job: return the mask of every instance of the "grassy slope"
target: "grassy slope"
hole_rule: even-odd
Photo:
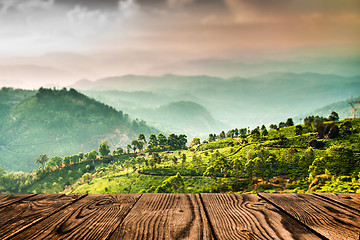
[[[198,145],[189,150],[184,150],[169,152],[161,152],[160,156],[163,160],[166,155],[168,160],[163,162],[155,168],[150,168],[143,165],[136,165],[138,171],[134,172],[132,168],[124,169],[123,165],[124,161],[132,156],[123,155],[121,161],[116,161],[110,164],[104,164],[100,160],[96,161],[96,168],[92,173],[92,180],[88,182],[79,181],[66,193],[75,192],[102,193],[137,193],[144,189],[148,189],[152,186],[157,187],[167,178],[174,175],[178,172],[184,177],[185,191],[190,193],[205,192],[211,191],[212,179],[203,175],[212,160],[212,157],[216,151],[225,156],[230,161],[240,161],[246,157],[249,151],[265,147],[278,158],[287,157],[290,147],[295,147],[297,159],[301,159],[308,146],[308,142],[312,139],[316,139],[316,133],[306,133],[296,137],[294,131],[294,127],[288,127],[278,130],[270,130],[267,139],[258,141],[251,142],[251,138],[248,138],[249,143],[245,144],[241,144],[235,139],[230,138],[219,141]],[[250,188],[244,189],[246,191],[269,191],[276,190],[280,191],[297,192],[306,191],[309,185],[307,180],[308,172],[308,167],[303,169],[289,169],[287,174],[283,175],[277,175],[274,179],[270,187],[260,181]],[[359,191],[360,184],[359,180],[350,177],[332,176],[332,178],[322,179],[317,183],[318,187],[318,191],[338,191],[352,192]],[[315,158],[325,156],[327,149],[334,145],[344,145],[352,149],[355,153],[355,157],[359,158],[360,147],[359,142],[359,138],[360,120],[353,120],[353,128],[359,129],[350,136],[342,137],[335,139],[322,139],[326,144],[325,148],[321,150],[314,149]],[[60,183],[54,184],[60,176],[65,176],[63,170],[57,170],[32,186],[27,190],[30,192],[36,189],[37,192],[50,193],[61,192]],[[280,140],[274,139],[280,135],[286,136],[285,145],[277,146]],[[72,172],[81,173],[77,169],[85,168],[86,163],[74,166]],[[201,162],[196,165],[193,161],[193,155],[201,158]],[[74,184],[81,174],[72,174],[73,181],[70,184]],[[225,184],[228,179],[223,178],[219,178],[215,181]],[[181,160],[182,153],[186,155],[186,162],[183,164]],[[178,159],[178,164],[171,161],[174,156]],[[229,146],[230,141],[235,145]],[[47,182],[47,186],[43,188],[45,182]],[[146,158],[150,160],[150,156]]]

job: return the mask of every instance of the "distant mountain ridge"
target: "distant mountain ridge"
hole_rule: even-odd
[[[130,75],[103,79],[93,82],[84,82],[73,85],[74,87],[88,91],[112,91],[112,95],[115,95],[114,91],[121,91],[120,95],[125,92],[129,97],[134,92],[145,92],[164,97],[162,103],[147,104],[153,100],[142,99],[145,104],[137,103],[139,109],[145,105],[153,108],[175,101],[192,101],[205,107],[214,118],[231,127],[254,127],[260,124],[268,124],[283,121],[290,116],[296,116],[302,113],[311,111],[326,105],[330,102],[340,101],[356,95],[360,92],[360,76],[345,77],[331,74],[308,73],[292,73],[274,72],[255,77],[247,78],[240,77],[224,78],[205,76],[191,76],[165,75],[156,77],[152,76],[140,76]],[[165,96],[169,96],[167,102]]]
[[[328,116],[334,111],[338,114],[340,119],[345,119],[350,117],[351,111],[351,107],[349,103],[350,98],[349,100],[348,98],[347,100],[335,102],[324,106],[313,111],[309,112],[306,114],[302,114],[298,116],[294,117],[294,119],[304,119],[304,117],[313,115],[314,116],[322,116],[326,117]]]
[[[162,105],[156,108],[139,109],[133,114],[138,113],[139,118],[145,119],[151,123],[158,124],[161,129],[166,128],[164,129],[170,132],[173,132],[190,134],[190,138],[197,136],[206,137],[210,132],[219,131],[227,126],[214,119],[210,112],[205,108],[199,104],[189,101],[177,101],[175,102],[171,102],[165,105]]]

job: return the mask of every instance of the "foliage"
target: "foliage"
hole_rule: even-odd
[[[204,143],[200,143],[188,149],[182,149],[171,150],[170,146],[176,146],[176,140],[180,137],[172,133],[167,137],[163,135],[149,137],[148,146],[156,142],[155,148],[147,147],[147,151],[125,154],[122,149],[115,149],[111,156],[99,157],[95,150],[63,157],[53,156],[46,162],[45,166],[31,173],[7,173],[0,168],[0,186],[1,193],[56,193],[60,192],[117,193],[160,192],[237,192],[280,191],[294,192],[339,190],[340,191],[358,191],[360,173],[359,138],[360,120],[350,120],[331,123],[339,127],[339,135],[335,138],[325,138],[320,140],[316,132],[311,132],[302,125],[303,133],[296,134],[296,126],[285,127],[278,129],[269,129],[268,135],[258,134],[259,131],[267,131],[265,127],[255,128],[242,139],[240,130],[236,133],[235,129],[228,131],[230,138]],[[312,141],[323,142],[323,148],[319,149],[309,146]],[[134,141],[145,141],[138,138]],[[163,145],[159,145],[160,138]],[[234,138],[236,134],[241,136]]]
[[[99,152],[101,155],[102,156],[108,156],[110,152],[110,148],[107,142],[108,141],[103,140],[101,144],[99,146]]]

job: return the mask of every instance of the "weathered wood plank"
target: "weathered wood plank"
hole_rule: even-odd
[[[212,239],[211,230],[206,217],[200,198],[198,194],[152,194],[144,194],[129,213],[120,226],[116,230],[110,239],[114,240],[119,239],[205,239]]]
[[[42,220],[49,216],[55,212],[63,208],[72,203],[84,195],[85,194],[68,195],[68,196],[60,194],[44,194],[40,195],[37,195],[20,201],[15,204],[10,205],[4,208],[0,209],[0,239],[6,239],[11,236]]]
[[[214,194],[202,193],[201,196],[216,238],[217,239],[271,239],[320,239],[316,235],[272,205],[268,203],[256,195],[252,194]]]
[[[134,195],[110,195],[89,195],[64,209],[54,214],[38,224],[16,235],[13,239],[92,239],[96,240],[101,239],[107,239],[109,236],[120,223],[141,195],[138,194]]]
[[[313,193],[316,195],[320,197],[322,197],[331,201],[333,201],[340,204],[348,207],[352,209],[352,210],[359,211],[360,213],[360,194],[352,193]]]
[[[0,195],[0,208],[5,207],[12,204],[17,202],[23,199],[30,198],[28,197],[35,196],[35,194],[24,194],[22,195]]]
[[[358,240],[360,232],[360,214],[347,208],[337,204],[332,204],[328,201],[325,201],[320,198],[310,194],[269,194],[261,193],[260,196],[269,201],[301,222],[328,239],[334,240],[345,239],[351,239]]]

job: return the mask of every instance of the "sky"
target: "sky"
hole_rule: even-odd
[[[67,85],[83,78],[94,80],[102,77],[129,74],[158,75],[167,73],[192,74],[207,74],[206,69],[201,70],[201,64],[190,67],[190,63],[206,61],[241,61],[249,63],[266,59],[281,61],[292,59],[352,57],[359,56],[360,30],[360,0],[164,0],[0,0],[0,84],[18,87],[35,88],[45,84]]]

